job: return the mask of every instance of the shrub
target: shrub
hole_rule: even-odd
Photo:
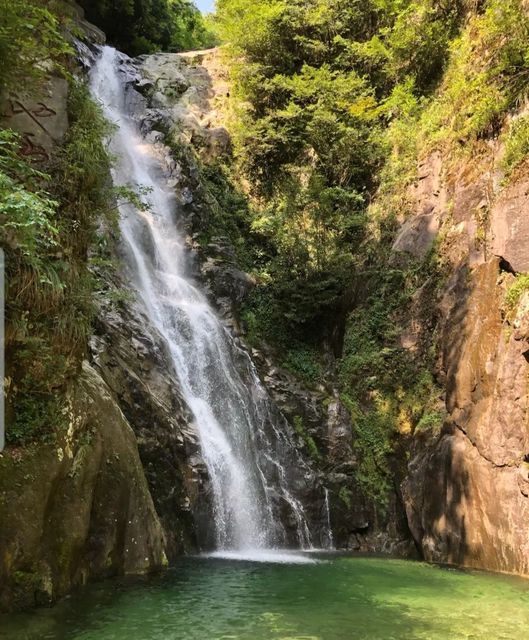
[[[303,424],[302,418],[299,416],[294,416],[293,422],[295,431],[300,437],[303,441],[311,458],[316,462],[321,461],[321,455],[319,450],[314,440],[310,434],[306,430]]]
[[[80,4],[85,8],[89,19],[104,30],[110,42],[131,55],[138,55],[159,50],[183,50],[203,48],[215,45],[217,40],[205,23],[200,12],[191,0],[81,0]]]
[[[64,71],[64,64],[72,50],[61,34],[61,25],[58,16],[44,6],[37,0],[24,0],[23,2],[10,0],[0,0],[0,60],[5,61],[0,67],[0,93],[33,91],[44,81],[51,70]]]
[[[507,179],[511,176],[527,157],[529,153],[529,116],[522,116],[513,120],[510,125],[505,142],[505,154],[502,161],[502,167],[505,173]]]
[[[529,274],[520,274],[515,279],[506,292],[505,303],[506,309],[509,314],[514,314],[521,299],[524,294],[529,291]]]
[[[85,352],[94,309],[93,304],[94,280],[88,269],[88,252],[96,237],[97,224],[103,218],[111,222],[115,219],[115,198],[109,175],[110,160],[103,139],[109,132],[108,125],[83,84],[71,83],[69,104],[70,129],[63,147],[57,150],[46,174],[35,170],[18,154],[16,134],[4,131],[0,136],[0,198],[1,242],[6,251],[8,282],[6,309],[7,318],[6,331],[7,374],[12,380],[7,408],[13,417],[8,426],[6,439],[13,444],[26,444],[32,440],[52,438],[65,424],[65,394],[69,381],[75,377]]]
[[[321,381],[322,377],[322,366],[317,352],[303,346],[298,349],[291,349],[287,350],[285,358],[283,362],[283,366],[298,376],[307,383],[315,383]]]

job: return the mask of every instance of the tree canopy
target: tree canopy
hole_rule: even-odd
[[[215,41],[210,31],[206,28],[202,15],[191,0],[81,0],[81,4],[84,8],[88,19],[95,23],[106,33],[108,40],[118,48],[132,55],[151,52],[156,50],[175,51],[199,48],[213,45]]]
[[[320,323],[322,313],[333,313],[352,278],[353,267],[368,224],[367,207],[377,187],[380,170],[388,153],[387,124],[403,109],[411,108],[439,82],[452,40],[466,11],[464,1],[402,0],[218,0],[215,22],[229,49],[237,113],[236,136],[238,159],[256,200],[262,203],[252,226],[271,249],[265,275],[267,290],[277,303],[278,316],[287,317],[299,325]]]

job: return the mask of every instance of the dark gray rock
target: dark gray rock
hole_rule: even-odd
[[[91,342],[91,351],[94,364],[109,387],[136,434],[141,459],[157,511],[166,535],[168,556],[170,561],[185,551],[196,549],[194,514],[203,511],[201,488],[204,472],[192,416],[180,394],[178,382],[164,341],[133,302],[121,301],[118,305],[102,298],[94,335]],[[114,280],[112,287],[116,287],[120,280]]]

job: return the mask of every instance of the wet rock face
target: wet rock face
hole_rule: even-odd
[[[45,445],[21,451],[6,451],[0,459],[0,522],[0,609],[13,609],[49,603],[64,595],[73,587],[84,583],[93,578],[150,571],[162,567],[165,562],[165,537],[144,476],[134,433],[113,398],[110,390],[95,370],[86,363],[70,399],[69,429],[55,445]]]
[[[270,435],[279,429],[282,438],[295,441],[296,446],[283,465],[283,471],[313,526],[313,542],[318,546],[328,546],[328,514],[324,498],[324,487],[328,486],[331,524],[341,531],[335,543],[347,547],[351,535],[359,534],[355,543],[368,550],[367,535],[371,535],[378,525],[372,508],[363,497],[354,479],[354,462],[351,446],[351,420],[335,393],[323,390],[312,393],[274,365],[272,358],[253,351],[252,357],[273,400],[262,399],[263,430]],[[192,149],[206,163],[230,152],[229,136],[223,128],[221,114],[215,107],[227,92],[214,52],[208,52],[196,55],[158,54],[139,59],[138,75],[125,64],[123,70],[129,83],[131,104],[138,106],[136,116],[147,139],[158,143],[160,153],[167,156],[165,163],[179,208],[179,217],[190,234],[208,232],[208,202],[203,193],[193,154],[184,151]],[[252,278],[238,267],[235,251],[225,237],[212,237],[207,244],[191,243],[190,264],[213,304],[244,350],[242,333],[237,318],[238,307],[254,284]],[[294,547],[297,542],[297,524],[290,505],[277,493],[275,508],[282,516],[286,542]],[[324,473],[318,469],[320,462],[314,459],[317,454],[308,444],[309,438],[313,448],[316,443],[326,463],[332,465],[333,473]],[[163,142],[176,141],[183,153],[175,160]],[[261,467],[272,479],[277,472],[263,454],[260,460]],[[242,375],[251,375],[242,360],[238,368]],[[203,531],[206,511],[202,509],[198,529]],[[206,537],[198,541],[200,546],[211,546],[213,541]],[[198,492],[208,494],[207,479]],[[347,486],[347,501],[339,497]],[[373,542],[377,549],[382,549],[383,542]],[[197,450],[190,456],[200,459]],[[140,100],[134,93],[144,96]],[[261,443],[264,452],[267,445]]]
[[[335,389],[308,389],[277,365],[278,356],[253,350],[251,354],[264,384],[276,406],[266,409],[270,424],[264,428],[272,432],[274,423],[286,437],[295,439],[298,455],[286,462],[289,480],[313,524],[313,543],[320,546],[328,546],[328,518],[335,533],[333,543],[341,548],[408,553],[410,549],[410,536],[406,526],[403,509],[397,496],[393,497],[387,513],[383,518],[371,502],[363,494],[355,478],[356,461],[353,454],[351,420]],[[222,103],[228,92],[225,74],[214,51],[197,54],[157,54],[140,58],[140,80],[129,73],[131,91],[140,92],[146,101],[137,117],[147,138],[160,135],[159,140],[174,141],[185,149],[191,147],[204,163],[229,154],[231,145],[222,121]],[[238,267],[234,249],[224,237],[212,237],[206,245],[190,242],[195,271],[211,301],[243,348],[244,337],[238,322],[238,307],[254,284],[252,278]],[[190,234],[208,232],[208,202],[201,190],[200,180],[194,168],[195,158],[183,153],[173,166],[167,161],[179,205],[179,214]],[[281,505],[279,495],[277,509],[281,512],[289,544],[296,544],[296,523],[287,504]],[[262,468],[267,468],[267,459],[261,459]],[[324,488],[328,490],[327,510]]]
[[[193,427],[193,419],[179,392],[179,384],[174,374],[164,341],[133,301],[127,300],[117,305],[109,301],[101,301],[94,335],[91,341],[91,353],[94,366],[108,385],[120,408],[129,422],[136,436],[141,460],[158,515],[165,531],[167,556],[171,560],[184,552],[196,549],[193,514],[208,506],[203,504],[201,490],[203,470],[196,433]]]
[[[197,253],[199,262],[199,275],[201,279],[206,293],[225,321],[236,333],[240,333],[240,328],[237,319],[237,308],[255,285],[254,278],[240,269],[233,248],[224,237],[211,238],[213,239],[208,245],[199,249]]]
[[[156,570],[185,551],[196,549],[194,522],[210,510],[202,486],[204,471],[190,414],[183,402],[161,338],[136,308],[133,298],[119,301],[124,288],[122,277],[112,270],[100,275],[99,286],[107,292],[98,299],[97,322],[91,344],[91,364],[85,363],[83,373],[70,389],[70,427],[67,434],[59,434],[57,443],[6,451],[0,458],[0,609],[14,609],[52,602],[92,578]],[[69,124],[66,115],[67,84],[53,77],[36,102],[9,100],[8,125],[19,130],[25,139],[24,153],[44,161],[65,136]],[[78,43],[81,66],[93,63],[93,48]],[[133,83],[140,75],[130,64],[123,69]],[[142,108],[142,95],[133,93],[138,109]]]
[[[277,366],[273,353],[252,349],[252,357],[264,383],[276,405],[294,428],[297,448],[308,458],[312,458],[315,475],[312,484],[305,482],[303,492],[303,503],[307,506],[312,522],[319,523],[314,543],[322,547],[332,544],[335,548],[366,552],[384,552],[407,557],[416,555],[402,505],[396,494],[390,497],[390,503],[384,514],[367,498],[355,478],[356,460],[352,447],[353,441],[351,417],[342,403],[336,390],[324,388],[308,388],[287,371]],[[332,542],[328,537],[328,525],[330,521],[332,532]],[[321,489],[322,485],[327,491],[327,504]],[[309,438],[313,440],[313,446],[308,445]]]
[[[439,351],[438,380],[443,387],[447,418],[440,433],[417,434],[413,440],[407,474],[402,486],[410,530],[426,559],[523,574],[529,573],[529,539],[526,532],[529,510],[528,352],[529,318],[526,294],[522,296],[517,308],[508,310],[505,301],[507,291],[514,281],[513,272],[528,269],[525,213],[527,182],[523,177],[503,187],[493,160],[499,155],[498,143],[490,144],[490,153],[447,170],[440,169],[437,161],[426,163],[425,171],[442,177],[438,187],[440,201],[451,202],[450,207],[437,206],[443,238],[439,251],[452,270],[437,300],[440,320],[436,330]]]

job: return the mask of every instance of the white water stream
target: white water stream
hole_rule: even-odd
[[[194,415],[203,456],[211,481],[217,554],[223,551],[243,557],[272,557],[267,550],[283,546],[287,537],[276,511],[278,502],[288,507],[291,521],[296,523],[299,548],[311,548],[311,538],[302,505],[290,489],[281,457],[282,451],[290,445],[278,425],[272,425],[272,436],[263,428],[270,416],[266,415],[267,397],[248,355],[236,345],[203,294],[188,276],[185,239],[177,224],[178,213],[174,195],[168,187],[155,147],[144,140],[128,111],[125,88],[119,72],[120,54],[110,47],[105,47],[91,72],[91,91],[103,106],[105,116],[117,126],[110,145],[116,160],[112,171],[114,183],[119,186],[139,185],[148,189],[149,209],[141,211],[129,204],[120,205],[120,226],[129,268],[133,276],[132,286],[137,290],[148,317],[167,342],[183,396]]]

